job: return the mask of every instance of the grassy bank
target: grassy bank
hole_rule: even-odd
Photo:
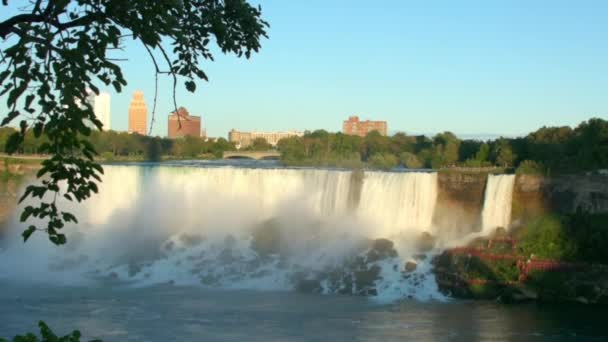
[[[5,183],[11,181],[20,181],[27,175],[33,173],[40,168],[41,159],[0,156],[0,182]]]

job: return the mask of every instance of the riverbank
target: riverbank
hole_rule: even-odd
[[[443,293],[456,298],[495,300],[508,303],[514,302],[533,301],[548,303],[574,303],[608,305],[608,252],[605,247],[608,243],[608,214],[591,214],[580,213],[568,215],[549,214],[541,216],[508,232],[500,228],[490,236],[474,239],[464,246],[448,249],[434,259],[434,270],[439,288]]]

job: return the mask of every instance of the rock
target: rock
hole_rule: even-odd
[[[416,247],[419,252],[426,252],[430,251],[435,247],[436,239],[436,238],[431,235],[431,234],[427,232],[423,232],[419,237],[417,241],[416,242]]]
[[[228,264],[232,263],[236,261],[236,259],[233,253],[232,249],[228,248],[224,249],[223,249],[218,256],[218,260],[224,264]]]
[[[353,281],[356,286],[357,294],[364,294],[368,293],[370,289],[372,289],[375,285],[375,281],[379,279],[379,274],[381,269],[378,265],[374,265],[368,269],[360,270],[353,273],[354,278]]]
[[[519,290],[523,296],[524,295],[527,298],[533,300],[539,299],[538,298],[538,294],[532,289],[528,287],[523,287],[519,288]]]
[[[536,299],[529,296],[525,293],[521,291],[515,290],[511,290],[513,291],[507,291],[509,292],[502,295],[501,296],[501,301],[508,303],[519,303],[528,301]]]
[[[378,295],[377,290],[378,289],[372,288],[371,289],[367,289],[365,293],[361,293],[367,296],[376,296]]]
[[[175,246],[175,245],[174,241],[170,241],[172,240],[168,241],[167,241],[163,247],[165,251],[165,252],[169,253],[172,252]]]
[[[392,258],[397,257],[398,254],[394,248],[394,243],[387,239],[377,239],[372,242],[372,246],[367,255],[367,262],[373,262],[381,260],[388,258]]]
[[[183,245],[187,247],[193,247],[198,245],[201,244],[204,239],[202,235],[196,234],[191,234],[183,233],[185,234],[181,234],[179,238]]]
[[[608,295],[602,295],[598,297],[596,301],[597,304],[606,305],[608,305]]]
[[[413,255],[414,260],[420,261],[425,260],[427,259],[427,255],[422,253],[417,254]]]
[[[495,229],[494,236],[495,237],[499,237],[506,236],[507,234],[507,232],[505,228],[503,227],[498,227]]]
[[[411,261],[411,260],[406,262],[404,268],[406,272],[410,273],[416,270],[417,266],[417,264],[415,261]]]
[[[320,281],[315,279],[301,279],[296,285],[296,290],[300,292],[309,293],[317,293],[321,292],[322,287],[321,286]]]
[[[143,269],[144,265],[140,263],[132,262],[128,264],[128,273],[129,277],[133,277]]]
[[[282,237],[279,225],[277,221],[272,219],[264,222],[254,229],[253,236],[251,244],[253,249],[262,257],[267,257],[273,254],[278,254],[280,251]]]

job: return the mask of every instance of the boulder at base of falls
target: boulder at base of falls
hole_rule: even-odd
[[[397,252],[394,248],[394,244],[391,240],[385,239],[377,239],[373,241],[371,247],[367,254],[367,262],[373,262],[381,260],[388,258],[392,258],[397,256]]]
[[[435,247],[436,242],[436,238],[434,236],[427,232],[423,232],[418,238],[416,242],[416,247],[419,252],[427,252],[431,250]]]
[[[374,296],[378,294],[376,287],[376,282],[381,279],[380,273],[382,269],[379,264],[381,261],[394,258],[398,256],[392,241],[385,239],[378,239],[369,242],[368,248],[349,258],[341,265],[330,268],[322,272],[317,273],[313,280],[305,277],[296,281],[295,286],[296,289],[303,292],[322,292],[344,294],[349,295]]]
[[[270,219],[259,224],[259,225],[253,229],[251,245],[252,249],[262,257],[267,257],[273,254],[278,254],[280,251],[282,238],[279,224],[276,220]]]
[[[404,266],[405,271],[409,273],[415,271],[417,268],[417,263],[414,261],[410,260],[406,262]]]
[[[298,292],[311,293],[319,293],[322,291],[322,287],[320,281],[316,279],[302,279],[296,282],[296,289]]]

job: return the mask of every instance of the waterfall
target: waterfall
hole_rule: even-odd
[[[485,193],[484,205],[482,212],[482,232],[485,234],[491,233],[495,228],[499,227],[508,228],[510,224],[511,216],[512,199],[515,175],[488,175]]]
[[[437,191],[437,175],[433,173],[354,172],[335,170],[312,169],[164,166],[106,166],[99,194],[84,203],[74,203],[59,199],[61,208],[75,214],[80,223],[66,225],[67,246],[60,248],[50,245],[44,233],[35,233],[25,246],[20,235],[19,208],[8,223],[11,228],[9,236],[0,247],[0,277],[55,284],[79,285],[107,277],[141,285],[167,283],[235,288],[294,289],[294,279],[326,276],[332,270],[341,270],[370,249],[370,241],[380,238],[391,239],[398,254],[372,262],[383,270],[378,285],[378,297],[399,298],[410,296],[424,299],[438,297],[429,258],[418,260],[418,269],[407,277],[403,277],[403,264],[419,253],[401,241],[414,241],[420,232],[431,230]]]
[[[386,237],[393,237],[409,231],[427,231],[431,228],[433,215],[437,197],[437,173],[431,173],[414,172],[400,173],[373,172],[366,172],[360,199],[359,214],[362,218],[369,220],[376,228],[377,236]]]

